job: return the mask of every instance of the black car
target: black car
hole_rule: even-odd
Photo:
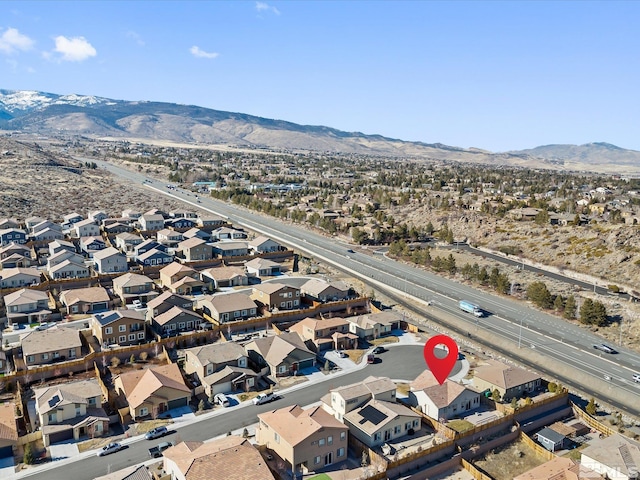
[[[601,351],[606,352],[604,353],[614,354],[618,353],[615,349],[605,344],[594,344],[593,347],[594,348]]]
[[[372,352],[375,354],[379,354],[385,352],[386,350],[385,348],[381,346],[378,346],[374,348]]]

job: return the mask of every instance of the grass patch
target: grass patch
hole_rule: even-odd
[[[320,474],[315,476],[308,479],[309,480],[333,480],[327,474],[323,473]]]
[[[174,422],[170,420],[162,419],[157,419],[155,420],[149,420],[141,422],[136,425],[136,430],[139,434],[146,433],[155,428],[161,426],[166,426]]]
[[[460,433],[476,428],[474,424],[466,420],[460,419],[455,419],[457,420],[452,420],[447,423],[446,426]]]
[[[402,394],[404,395],[408,395],[408,393],[410,390],[410,384],[406,383],[398,383],[397,386],[397,391]]]
[[[364,354],[365,350],[357,349],[353,349],[351,350],[346,350],[345,352],[351,360],[357,364],[358,363],[359,363],[362,358]]]
[[[259,392],[252,391],[243,393],[237,395],[238,399],[241,403],[254,398],[257,396]]]
[[[581,450],[585,449],[588,445],[589,444],[585,443],[572,450],[561,456],[569,458],[573,460],[579,461],[581,457]]]
[[[375,346],[394,343],[398,343],[399,342],[399,338],[393,335],[389,335],[389,336],[379,338],[372,340],[368,343]]]

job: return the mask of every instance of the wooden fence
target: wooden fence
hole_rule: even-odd
[[[584,411],[578,407],[575,403],[571,402],[571,407],[574,415],[583,421],[589,426],[594,429],[607,436],[614,435],[615,431],[609,427],[603,424]]]
[[[22,436],[19,436],[16,442],[18,446],[23,446],[29,443],[35,442],[42,439],[42,430],[38,430],[33,432]]]
[[[547,461],[553,460],[555,458],[555,454],[541,446],[527,435],[520,431],[519,440],[535,451],[535,453],[542,457]]]
[[[472,464],[465,459],[461,459],[461,466],[476,480],[494,480],[492,477],[484,473],[478,469]]]

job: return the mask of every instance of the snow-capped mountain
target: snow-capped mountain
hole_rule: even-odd
[[[71,95],[60,95],[36,91],[26,90],[20,91],[4,90],[0,89],[0,111],[4,111],[13,116],[18,115],[22,112],[42,109],[52,105],[69,105],[86,107],[100,104],[111,105],[117,103],[112,100],[100,97],[85,95],[69,94]]]

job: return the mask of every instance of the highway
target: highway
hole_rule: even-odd
[[[381,255],[369,255],[347,252],[352,246],[332,238],[203,196],[196,200],[194,193],[179,189],[168,190],[164,183],[106,162],[97,161],[99,165],[112,173],[145,187],[186,202],[197,208],[227,217],[234,224],[259,232],[355,276],[379,290],[399,296],[409,296],[415,300],[432,303],[429,308],[425,303],[424,314],[437,318],[440,311],[464,321],[471,335],[480,328],[511,343],[514,356],[522,349],[535,349],[537,353],[552,358],[561,363],[566,371],[564,375],[568,380],[565,384],[593,394],[597,397],[636,416],[640,415],[640,385],[632,380],[633,373],[640,372],[640,355],[623,347],[616,347],[619,353],[615,355],[606,354],[594,349],[593,344],[602,343],[602,339],[587,330],[504,297],[498,297],[405,264],[393,261]],[[488,312],[487,316],[479,319],[458,309],[459,299],[471,300]],[[581,378],[580,384],[570,380]],[[592,380],[585,384],[585,377]]]

